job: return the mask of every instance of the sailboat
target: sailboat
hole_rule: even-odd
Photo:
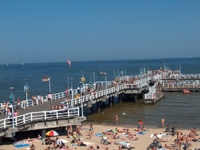
[[[101,75],[103,75],[107,72],[103,72],[101,71],[100,62],[100,58],[99,60],[99,70],[98,74]]]

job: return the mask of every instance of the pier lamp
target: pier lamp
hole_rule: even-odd
[[[95,70],[93,70],[93,71],[94,83],[95,81]]]
[[[69,74],[67,74],[68,82],[68,91],[69,89]]]
[[[84,86],[84,82],[82,82],[83,90],[85,93]],[[84,78],[84,71],[82,71],[82,78]]]
[[[51,77],[49,75],[49,92],[51,95]]]
[[[81,94],[80,93],[81,101],[81,116],[84,117],[83,110],[83,104],[82,91],[82,87],[80,92]],[[80,85],[82,85],[82,81],[80,81]]]
[[[114,80],[115,78],[115,68],[114,70]]]
[[[12,128],[14,128],[14,109],[15,101],[14,96],[12,92],[12,91],[14,88],[15,87],[10,87],[11,92],[10,99],[10,104],[12,105],[8,106],[12,109]],[[11,104],[11,102],[12,102],[12,103]]]
[[[105,77],[105,81],[106,91],[106,97],[107,95],[107,73],[104,73]]]
[[[69,79],[71,80],[71,98],[72,96],[71,101],[71,105],[73,108],[73,86],[72,81],[73,83],[73,78]]]
[[[125,67],[125,77],[126,75],[126,65]]]
[[[24,92],[26,92],[26,101],[28,100],[28,93],[27,92],[29,92],[29,88],[27,84],[27,79],[25,79],[25,81]]]

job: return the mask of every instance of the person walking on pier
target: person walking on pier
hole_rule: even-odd
[[[165,122],[163,116],[161,122],[162,120],[162,128],[164,128],[164,124]]]
[[[68,89],[65,90],[66,96],[67,98],[68,95]]]
[[[47,98],[48,98],[48,102],[51,102],[51,97],[50,93],[48,93]]]

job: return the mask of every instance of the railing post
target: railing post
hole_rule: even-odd
[[[31,122],[33,120],[32,117],[32,113],[30,114],[31,116]]]
[[[23,122],[25,125],[25,115],[23,115]]]
[[[46,111],[44,111],[44,118],[46,121]]]
[[[15,123],[17,127],[17,115],[15,118]]]
[[[4,128],[6,128],[6,119],[4,119]]]
[[[56,111],[56,117],[58,120],[58,111]]]
[[[68,108],[68,116],[66,117],[70,117],[69,110]]]

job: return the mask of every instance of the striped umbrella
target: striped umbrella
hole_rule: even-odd
[[[49,131],[45,134],[48,136],[58,136],[59,134],[54,130],[50,130],[52,131]]]

